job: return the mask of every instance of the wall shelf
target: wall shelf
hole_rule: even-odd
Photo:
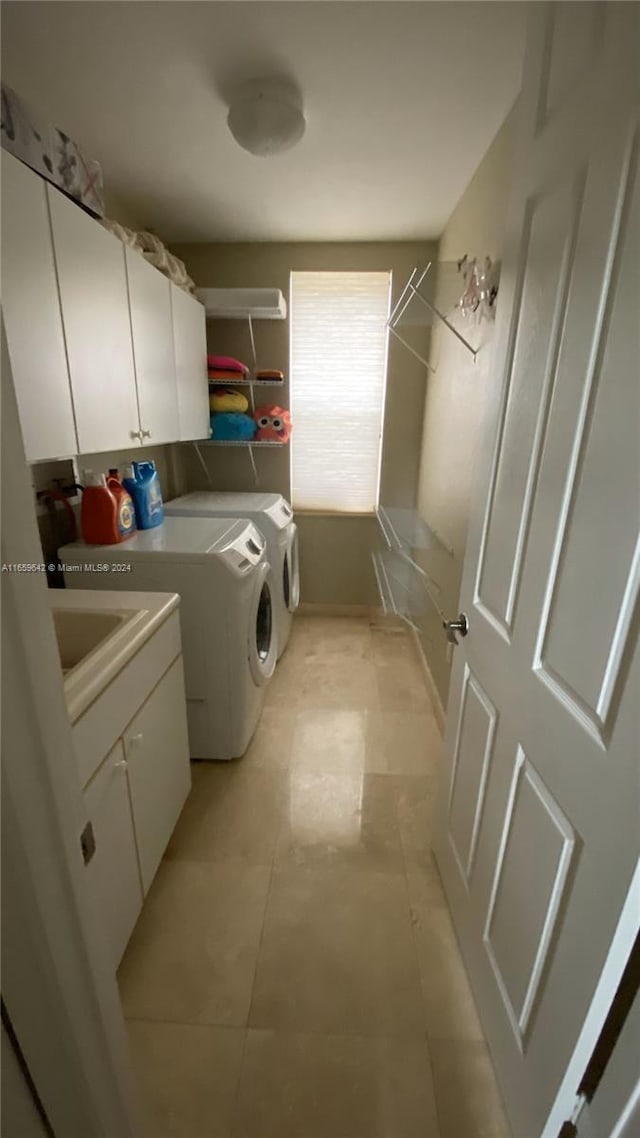
[[[285,379],[277,380],[245,379],[234,380],[228,379],[214,380],[216,379],[208,379],[209,388],[220,387],[233,387],[237,386],[242,387],[280,387],[284,385]]]
[[[409,509],[379,506],[376,512],[381,531],[388,549],[408,553],[414,550],[432,550],[446,553],[453,557],[453,549],[425,522],[417,511]]]
[[[414,267],[387,321],[387,328],[411,354],[430,371],[434,370],[432,366],[398,331],[398,325],[424,324],[436,319],[444,324],[472,356],[475,362],[477,351],[442,312],[424,294],[424,283],[432,267],[432,262],[428,262],[424,269]],[[411,319],[410,311],[414,301],[418,301],[423,319]],[[423,317],[428,313],[427,320]]]
[[[270,440],[221,440],[209,439],[207,440],[200,440],[197,445],[201,446],[234,447],[279,448],[287,445],[287,442],[278,442]]]
[[[197,290],[198,299],[204,304],[206,317],[217,319],[285,320],[287,315],[287,303],[281,290],[276,288],[203,288]]]

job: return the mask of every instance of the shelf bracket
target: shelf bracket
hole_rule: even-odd
[[[211,476],[209,470],[201,452],[200,448],[197,442],[193,441],[193,446],[203,470],[208,483],[211,487],[212,483]]]
[[[254,483],[257,487],[259,484],[259,479],[255,460],[253,448],[250,444],[248,448],[250,461],[253,473]]]
[[[462,335],[441,311],[427,300],[419,291],[419,288],[410,283],[409,288],[413,296],[416,296],[431,313],[438,317],[472,355],[475,362],[477,351]]]
[[[474,348],[445,315],[420,292],[420,288],[431,267],[432,262],[428,262],[425,268],[420,273],[417,267],[413,269],[406,284],[387,321],[387,327],[405,348],[424,366],[434,374],[435,369],[397,330],[398,324],[412,300],[416,297],[427,310],[447,327],[472,356],[475,363],[478,350]]]

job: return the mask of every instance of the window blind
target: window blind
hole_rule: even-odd
[[[390,272],[292,272],[290,283],[291,391],[293,429],[291,447],[292,496],[294,508],[359,513],[373,512],[378,504],[381,445],[387,366],[387,329],[391,276]]]

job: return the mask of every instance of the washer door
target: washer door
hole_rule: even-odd
[[[298,546],[298,532],[295,524],[291,523],[288,529],[288,537],[287,546],[283,559],[283,579],[282,583],[284,602],[287,609],[292,613],[296,611],[299,603],[299,569]]]
[[[273,576],[270,564],[266,561],[257,570],[249,617],[248,642],[248,656],[252,674],[256,684],[263,685],[269,680],[274,671],[277,657],[277,646],[274,605]]]

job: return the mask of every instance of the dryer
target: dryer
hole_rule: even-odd
[[[191,758],[200,759],[231,759],[245,753],[260,718],[267,685],[276,663],[276,639],[274,623],[274,579],[262,534],[249,520],[236,518],[168,517],[160,527],[140,532],[119,545],[91,546],[77,541],[59,550],[67,587],[176,592],[181,596],[180,615]]]
[[[165,503],[165,514],[170,516],[245,517],[251,520],[263,534],[267,542],[268,557],[273,569],[275,581],[275,608],[278,645],[277,652],[278,658],[284,653],[290,634],[293,615],[299,603],[298,535],[291,506],[281,495],[272,493],[198,492],[188,494]]]

